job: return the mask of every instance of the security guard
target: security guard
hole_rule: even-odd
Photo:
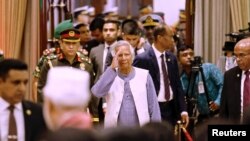
[[[46,61],[41,68],[40,76],[38,80],[38,86],[37,93],[38,101],[41,102],[43,101],[42,96],[42,90],[46,82],[47,74],[49,69],[54,67],[57,66],[68,66],[81,69],[81,70],[89,72],[90,75],[92,79],[91,78],[91,82],[92,84],[93,76],[93,67],[91,62],[86,55],[85,57],[76,52],[80,49],[80,32],[74,28],[70,28],[65,30],[60,33],[60,38],[59,42],[60,46],[60,53],[53,55],[47,56]],[[55,84],[55,86],[57,85],[61,85],[59,84]],[[67,75],[71,75],[69,74],[64,74]]]
[[[57,55],[56,54],[60,53],[60,48],[58,42],[58,41],[60,38],[60,33],[65,30],[69,29],[74,28],[73,23],[72,24],[71,20],[65,20],[58,24],[56,28],[54,33],[54,37],[56,42],[55,42],[56,44],[54,48],[47,49],[43,51],[43,54],[39,60],[37,65],[33,73],[34,77],[39,78],[40,76],[41,67],[42,67],[45,61],[49,58],[53,58]]]

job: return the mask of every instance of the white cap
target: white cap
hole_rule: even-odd
[[[90,77],[88,72],[78,69],[70,67],[54,67],[49,70],[47,77],[47,81],[45,86],[43,90],[44,94],[45,97],[52,101],[52,103],[58,106],[80,107],[86,107],[89,101],[90,97]]]
[[[73,13],[84,11],[86,11],[87,14],[88,12],[89,6],[87,5],[85,6],[79,7],[75,9],[74,9]]]
[[[158,26],[159,24],[163,24],[164,22],[162,18],[163,17],[158,16],[160,15],[153,14],[150,14],[142,16],[139,20],[145,28],[145,26]]]
[[[103,11],[104,16],[106,14],[113,13],[118,14],[118,7],[112,7],[114,8],[107,9]]]
[[[95,8],[93,7],[89,7],[87,11],[88,11],[89,15],[95,15]]]

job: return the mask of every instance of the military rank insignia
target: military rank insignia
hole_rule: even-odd
[[[73,31],[69,31],[69,33],[68,33],[70,37],[74,37],[75,36],[75,32]]]
[[[80,63],[80,68],[81,70],[85,70],[85,64],[84,63]]]
[[[26,112],[26,114],[30,116],[32,113],[30,109],[27,109]]]

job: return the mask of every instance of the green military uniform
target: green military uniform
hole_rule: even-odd
[[[58,54],[60,49],[61,48],[56,47],[58,48],[53,48],[49,49],[50,53],[46,55],[42,55],[42,56],[39,60],[37,65],[36,66],[35,71],[34,69],[33,75],[34,77],[39,78],[40,76],[41,69],[44,63],[48,61],[48,59],[56,58],[58,56],[55,54]]]
[[[53,59],[57,58],[57,54],[59,54],[61,52],[59,47],[55,47],[57,48],[52,48],[48,50],[49,52],[50,53],[46,55],[42,55],[42,56],[39,60],[37,65],[36,66],[35,71],[34,69],[33,75],[34,77],[39,78],[40,76],[41,69],[44,63],[48,61],[49,58],[50,60]],[[77,53],[79,57],[85,60],[89,60],[88,55],[87,53],[83,53],[82,51],[78,51]]]
[[[42,90],[45,85],[47,77],[47,74],[50,68],[58,66],[67,66],[81,69],[81,70],[89,72],[91,80],[90,84],[91,84],[92,87],[94,75],[93,66],[87,54],[82,51],[78,51],[73,61],[73,63],[70,63],[65,57],[65,56],[60,48],[58,47],[59,48],[55,48],[55,50],[49,50],[49,52],[47,55],[43,55],[39,61],[38,65],[33,73],[34,77],[38,77],[37,94],[37,98],[39,102],[43,102]],[[59,40],[65,40],[71,42],[74,40],[76,40],[72,42],[80,42],[80,33],[74,31],[73,25],[71,21],[67,20],[60,23],[57,27],[55,31],[54,37]],[[68,30],[70,29],[75,32],[73,34],[70,32],[67,33],[67,29]],[[64,87],[59,85],[61,84],[55,84],[55,87]],[[92,107],[89,107],[91,115],[92,114],[94,114],[91,112]],[[71,75],[69,74],[64,74],[67,75]],[[77,35],[77,39],[76,37],[75,35]]]
[[[91,63],[90,59],[82,54],[80,55],[76,54],[76,56],[74,59],[73,63],[71,65],[66,59],[63,53],[61,53],[57,55],[50,55],[46,57],[45,62],[41,68],[41,70],[39,73],[38,88],[38,101],[41,102],[43,101],[42,96],[42,89],[45,85],[47,78],[47,74],[50,68],[58,66],[67,66],[81,69],[81,70],[89,72],[91,79],[91,85],[93,82],[93,76],[94,76],[92,63]],[[55,86],[61,85],[59,84],[55,84]],[[69,74],[64,74],[67,75],[71,75]]]
[[[41,77],[40,76],[41,68],[43,66],[44,62],[45,62],[49,59],[47,58],[54,58],[59,52],[60,54],[60,47],[54,47],[56,48],[52,48],[48,49],[49,53],[45,55],[42,55],[42,56],[39,60],[37,65],[33,73],[33,76],[37,78]],[[60,38],[60,33],[65,30],[74,28],[73,24],[71,20],[65,20],[58,24],[55,30],[54,34],[54,38],[57,40],[61,39]]]
[[[42,90],[46,83],[47,76],[49,69],[58,66],[67,66],[81,69],[81,70],[89,72],[91,80],[90,84],[91,83],[92,85],[93,79],[93,68],[92,64],[90,60],[87,56],[82,55],[78,52],[79,53],[75,52],[74,51],[75,55],[72,59],[73,59],[72,62],[69,62],[69,61],[65,55],[64,53],[67,53],[68,50],[62,50],[60,49],[59,53],[55,55],[52,54],[42,59],[47,62],[45,62],[42,66],[39,72],[37,76],[38,76],[37,96],[39,102],[41,102],[43,101]],[[73,28],[69,28],[71,29],[68,29],[61,31],[60,36],[60,40],[61,40],[63,44],[62,49],[69,48],[70,43],[74,44],[73,48],[78,47],[78,42],[80,47],[80,32],[77,30]],[[55,88],[57,86],[60,86],[60,84],[55,84]],[[69,74],[64,74],[67,75],[71,75]]]

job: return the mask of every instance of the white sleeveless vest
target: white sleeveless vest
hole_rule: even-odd
[[[150,121],[149,113],[148,109],[147,90],[146,85],[148,74],[149,76],[148,70],[146,70],[134,67],[135,71],[135,77],[129,81],[131,90],[135,104],[140,126],[141,126]],[[121,105],[124,92],[124,80],[123,80],[118,76],[117,76],[114,81],[111,87],[107,96],[106,95],[107,107],[107,111],[105,117],[104,126],[107,127],[116,127],[119,113]]]

